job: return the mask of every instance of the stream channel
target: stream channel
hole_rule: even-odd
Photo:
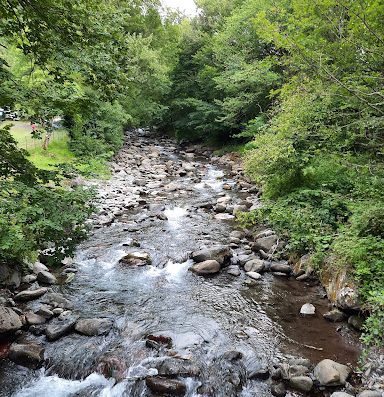
[[[73,304],[72,313],[81,318],[109,318],[114,324],[108,335],[88,337],[75,332],[49,343],[44,336],[25,335],[25,339],[45,344],[45,368],[31,370],[6,361],[0,367],[1,397],[138,396],[156,396],[146,385],[145,378],[159,373],[174,374],[185,384],[187,396],[212,396],[271,397],[269,382],[258,377],[249,380],[249,373],[298,357],[309,359],[314,364],[325,358],[355,365],[360,349],[353,332],[323,319],[322,314],[330,309],[322,288],[315,282],[299,282],[292,278],[279,277],[264,272],[261,279],[251,283],[243,271],[237,276],[228,274],[225,268],[212,277],[202,277],[189,270],[193,262],[189,257],[192,251],[217,245],[229,246],[237,223],[229,216],[216,214],[210,207],[220,198],[233,206],[246,198],[255,208],[259,204],[257,194],[238,188],[234,177],[225,166],[210,162],[209,155],[181,149],[171,139],[150,136],[146,131],[127,134],[126,144],[112,164],[113,174],[111,180],[94,182],[98,190],[98,205],[102,211],[93,219],[93,228],[88,240],[79,246],[71,267],[76,267],[77,272],[72,283],[53,286],[53,291],[63,294]],[[128,252],[148,252],[152,264],[144,266],[129,266],[119,262]],[[252,255],[245,237],[236,244],[231,244],[234,263],[240,255]],[[300,306],[308,302],[316,306],[316,316],[299,317]],[[158,343],[148,344],[147,335],[166,336]],[[32,311],[44,298],[26,304]],[[288,396],[302,395],[289,391]]]

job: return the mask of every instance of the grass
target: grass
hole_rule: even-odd
[[[6,121],[0,124],[0,128],[6,125],[12,124],[11,133],[17,142],[19,147],[27,150],[29,154],[28,159],[37,167],[41,169],[48,170],[55,169],[55,166],[61,164],[68,164],[83,175],[89,178],[97,178],[108,179],[110,176],[110,171],[105,159],[97,157],[88,159],[84,161],[79,161],[69,149],[69,139],[68,135],[64,129],[55,130],[47,150],[42,149],[43,139],[33,139],[31,135],[31,128],[29,123],[24,121]]]

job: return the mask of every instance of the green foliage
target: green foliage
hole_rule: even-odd
[[[81,189],[65,190],[60,185],[60,175],[51,171],[45,171],[37,169],[26,157],[26,152],[18,147],[7,126],[0,130],[0,256],[2,262],[15,263],[20,263],[28,259],[33,259],[41,249],[48,249],[51,255],[51,263],[58,263],[66,256],[70,256],[78,243],[86,237],[87,232],[84,222],[94,209],[89,200],[93,197],[92,191]]]

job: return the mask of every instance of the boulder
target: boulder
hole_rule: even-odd
[[[36,281],[37,280],[37,276],[35,274],[32,274],[24,276],[21,280],[23,283],[32,283]]]
[[[10,308],[2,306],[0,306],[0,333],[13,332],[21,328],[22,327],[22,323],[19,316],[15,311]]]
[[[248,272],[255,272],[259,273],[263,271],[265,266],[264,263],[264,261],[259,259],[253,259],[245,263],[244,268],[245,271]]]
[[[314,372],[314,376],[321,386],[344,386],[348,377],[351,372],[351,369],[345,365],[341,364],[329,359],[324,359],[315,366]]]
[[[281,261],[279,262],[273,262],[270,267],[270,269],[272,272],[276,272],[281,273],[290,274],[292,269],[291,268],[287,261]]]
[[[46,271],[49,272],[49,269],[43,264],[39,262],[35,262],[37,263],[34,263],[32,269],[33,273],[37,274],[42,271]]]
[[[176,379],[171,379],[157,376],[155,377],[151,377],[146,379],[146,384],[149,389],[153,392],[162,395],[166,394],[172,396],[181,396],[185,395],[186,391],[186,387],[185,383],[181,381]]]
[[[279,238],[275,235],[271,235],[269,236],[263,237],[256,239],[255,243],[254,243],[252,248],[256,251],[262,250],[265,252],[269,252],[276,244]]]
[[[14,298],[15,300],[22,301],[27,301],[36,299],[40,297],[46,293],[48,289],[44,287],[36,289],[29,289],[19,292]]]
[[[298,376],[296,377],[292,377],[290,380],[290,386],[295,389],[301,391],[305,392],[309,392],[312,388],[313,386],[313,382],[311,378],[307,376]]]
[[[246,272],[246,275],[249,277],[254,280],[258,280],[261,279],[261,275],[259,273],[255,272]]]
[[[96,336],[108,334],[111,329],[113,324],[111,320],[103,318],[95,318],[93,319],[82,319],[78,320],[75,326],[75,330],[80,333],[89,336]]]
[[[40,345],[33,343],[13,343],[10,348],[9,359],[16,363],[16,364],[24,366],[30,368],[35,369],[41,366],[44,360],[44,348]]]
[[[337,309],[334,309],[324,314],[323,317],[327,320],[333,322],[340,322],[344,320],[345,320],[346,316],[343,312]]]
[[[336,294],[336,303],[339,308],[345,310],[360,310],[360,302],[358,293],[356,289],[349,287],[344,287],[340,289],[339,289]]]
[[[149,254],[145,252],[134,252],[128,254],[119,261],[119,263],[120,263],[131,266],[142,266],[149,265],[151,262]]]
[[[43,324],[46,322],[46,318],[32,312],[27,312],[25,315],[26,320],[29,325],[38,325]]]
[[[310,316],[314,315],[316,310],[315,306],[309,303],[303,304],[300,310],[300,315],[305,316]]]
[[[42,283],[45,284],[55,284],[57,283],[57,279],[56,278],[53,274],[48,271],[40,271],[37,275],[37,280]]]
[[[50,341],[54,341],[68,334],[73,330],[78,318],[76,316],[72,316],[70,315],[61,320],[57,318],[56,318],[47,326],[46,331],[46,335],[48,340]]]
[[[54,307],[55,308],[68,309],[66,310],[71,309],[73,308],[73,304],[61,294],[52,292],[45,295],[43,299],[43,302],[48,304]]]
[[[207,275],[214,274],[219,272],[221,268],[220,263],[215,260],[206,260],[206,261],[195,264],[191,267],[191,270],[195,273],[199,275]]]
[[[231,251],[228,246],[216,246],[214,247],[200,250],[192,253],[191,258],[196,262],[202,262],[210,260],[214,260],[217,261],[221,266],[225,262],[232,256]]]

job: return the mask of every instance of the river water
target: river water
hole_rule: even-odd
[[[307,357],[314,363],[323,358],[330,358],[343,363],[355,363],[358,353],[357,339],[344,328],[337,330],[338,325],[328,323],[321,316],[329,307],[320,286],[275,277],[267,273],[255,286],[248,285],[244,274],[234,278],[223,270],[218,276],[203,278],[188,271],[192,263],[188,258],[191,251],[216,244],[229,244],[229,234],[237,228],[233,220],[217,220],[213,211],[204,208],[204,202],[213,202],[226,195],[234,204],[245,196],[257,203],[256,196],[222,189],[224,184],[235,186],[225,167],[213,165],[203,156],[191,156],[178,149],[170,139],[148,137],[143,133],[129,136],[125,147],[116,160],[117,166],[111,180],[96,183],[100,193],[99,206],[103,208],[100,217],[108,218],[110,208],[116,210],[113,223],[97,224],[87,241],[78,247],[74,263],[78,271],[72,284],[53,287],[74,303],[74,313],[84,318],[104,317],[113,320],[115,326],[107,336],[89,337],[73,333],[54,342],[47,342],[44,336],[26,335],[27,339],[45,344],[46,368],[34,371],[3,361],[0,366],[1,396],[28,397],[111,396],[153,396],[145,384],[144,377],[155,374],[158,363],[171,358],[180,372],[181,366],[185,373],[180,377],[187,386],[187,396],[272,396],[267,381],[246,379],[249,368],[270,366],[290,357]],[[132,267],[121,265],[118,261],[131,251],[142,251],[150,254],[153,263],[148,266]],[[172,338],[172,349],[153,349],[146,346],[146,338],[149,334],[166,336]],[[301,318],[298,313],[302,303],[311,302],[316,306],[317,314],[314,318]],[[103,375],[99,365],[104,362],[112,363],[118,382]],[[177,176],[183,162],[194,168],[185,175]],[[233,351],[243,353],[240,360],[230,360]],[[234,250],[235,254],[247,249],[246,241]],[[165,172],[164,165],[176,171]],[[28,304],[32,309],[36,302]]]

